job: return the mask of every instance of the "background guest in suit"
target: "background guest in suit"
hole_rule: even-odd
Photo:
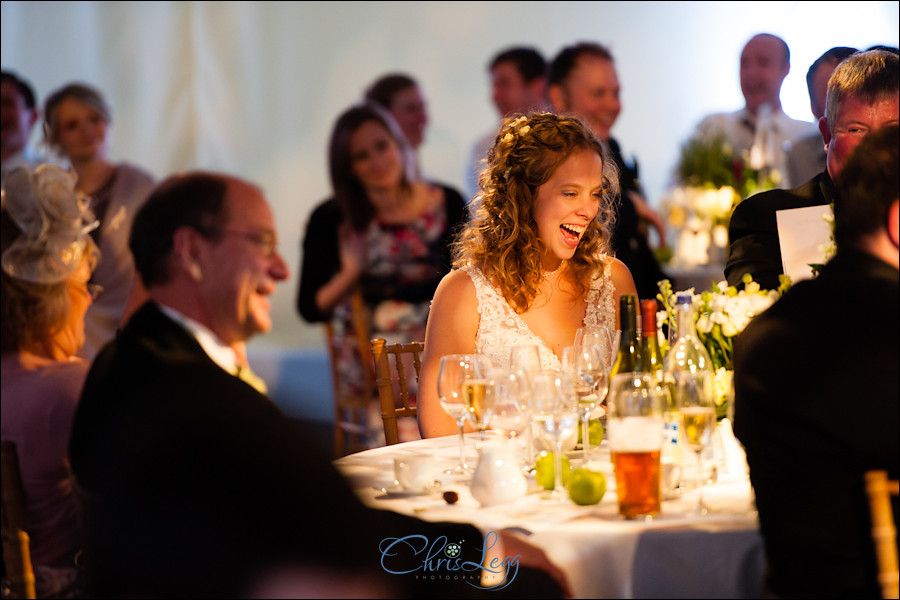
[[[589,124],[595,135],[606,144],[619,171],[621,199],[616,205],[615,224],[611,242],[614,253],[631,271],[640,298],[654,298],[658,292],[657,282],[666,277],[648,244],[645,223],[649,223],[658,233],[660,247],[666,244],[666,228],[661,218],[647,203],[640,184],[636,164],[625,165],[618,142],[610,135],[621,109],[619,82],[612,55],[606,47],[595,43],[583,42],[562,49],[552,61],[548,73],[548,100],[555,111],[577,114]]]
[[[546,77],[546,61],[537,49],[525,46],[518,46],[503,50],[492,59],[488,69],[491,81],[491,98],[501,120],[511,116],[541,110],[545,107]],[[470,168],[466,174],[467,202],[471,203],[479,191],[478,180],[481,171],[486,167],[487,153],[494,143],[499,127],[493,127],[471,149]]]
[[[749,152],[751,167],[758,169],[765,168],[777,171],[782,178],[786,177],[785,147],[795,140],[814,133],[816,129],[815,124],[790,118],[783,112],[780,97],[782,84],[790,70],[790,49],[784,40],[771,34],[763,33],[752,37],[743,48],[740,58],[740,87],[745,100],[745,106],[737,112],[713,114],[702,120],[696,129],[695,136],[713,136],[721,133],[739,156],[743,152]],[[786,184],[795,185],[785,180]]]
[[[794,140],[786,151],[786,167],[787,181],[796,186],[810,179],[824,170],[827,156],[821,133],[817,130],[804,137]],[[810,66],[806,77],[810,101],[810,107],[816,123],[825,115],[826,96],[828,80],[836,67],[843,59],[858,51],[854,48],[846,47],[834,47],[825,52]]]
[[[5,180],[7,173],[15,167],[23,166],[34,169],[41,161],[29,144],[29,138],[32,130],[40,115],[35,94],[31,85],[15,73],[3,70],[0,74],[0,187]]]
[[[269,297],[289,271],[278,250],[274,215],[259,188],[230,176],[196,172],[170,177],[157,188],[136,217],[130,243],[137,268],[150,297],[92,364],[73,426],[69,456],[83,502],[86,527],[85,558],[93,594],[103,597],[245,597],[295,569],[311,569],[330,584],[329,596],[364,591],[372,598],[388,595],[430,597],[439,592],[467,594],[468,583],[452,586],[413,578],[388,580],[378,561],[380,540],[419,532],[433,540],[443,534],[454,540],[482,540],[478,530],[464,525],[427,523],[393,513],[364,508],[324,453],[299,436],[273,402],[236,376],[234,346],[271,329]],[[533,550],[532,561],[559,574],[542,553]],[[513,533],[506,532],[511,544],[520,541]]]
[[[102,259],[95,272],[92,281],[104,287],[104,293],[86,314],[85,344],[78,355],[91,360],[103,345],[112,338],[122,319],[131,290],[134,271],[133,261],[127,247],[129,232],[134,215],[152,189],[153,177],[142,169],[127,163],[112,163],[108,157],[108,129],[112,121],[110,107],[99,91],[83,84],[75,83],[64,86],[49,95],[44,106],[45,132],[49,146],[69,163],[78,176],[78,190],[92,197],[91,208],[102,225],[92,233],[102,253]]]
[[[85,206],[86,198],[75,192],[75,176],[53,165],[41,165],[33,172],[21,166],[9,172],[0,217],[2,236],[0,323],[2,354],[0,385],[2,392],[2,439],[16,442],[25,497],[25,525],[30,538],[31,559],[35,567],[37,597],[67,597],[77,590],[76,554],[80,547],[75,505],[66,456],[73,415],[90,364],[74,356],[84,341],[84,316],[97,290],[88,281],[100,255],[88,231],[96,222]]]
[[[898,123],[898,99],[900,95],[900,68],[896,54],[878,49],[854,54],[838,65],[828,84],[825,118],[819,121],[819,128],[827,149],[826,169],[807,183],[790,190],[771,190],[747,198],[736,207],[729,225],[730,250],[725,269],[728,284],[741,287],[743,275],[748,272],[765,290],[779,287],[779,275],[784,274],[776,217],[776,211],[834,203],[835,197],[833,180],[838,176],[851,151],[870,133],[886,125]]]
[[[880,597],[863,473],[869,469],[886,469],[894,480],[898,475],[898,388],[898,337],[900,306],[898,199],[900,195],[899,127],[893,123],[865,137],[850,157],[836,181],[838,193],[834,204],[837,253],[816,279],[798,283],[768,310],[755,318],[735,340],[735,433],[746,449],[768,562],[768,587],[775,597]],[[894,519],[898,517],[897,497],[893,498]],[[840,328],[826,325],[840,319]]]
[[[357,351],[357,327],[353,317],[352,294],[359,288],[366,308],[366,338],[383,337],[391,343],[423,340],[430,303],[440,279],[450,270],[450,245],[457,227],[466,220],[465,202],[454,189],[427,182],[415,177],[406,166],[410,148],[391,116],[373,103],[348,108],[338,119],[330,139],[329,164],[334,196],[320,204],[310,216],[303,242],[302,271],[296,304],[301,316],[309,322],[332,321],[335,325],[340,377],[338,393],[349,393],[365,397],[373,391],[363,389],[363,368]],[[383,433],[378,405],[372,395],[373,416],[372,436]]]

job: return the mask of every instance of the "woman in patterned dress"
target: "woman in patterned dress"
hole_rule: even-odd
[[[339,354],[340,386],[345,393],[372,393],[362,389],[363,379],[351,309],[353,291],[361,291],[366,311],[367,337],[385,337],[389,343],[422,340],[431,299],[440,280],[450,269],[450,242],[466,216],[465,202],[456,190],[415,178],[410,148],[392,116],[376,104],[368,103],[350,108],[338,118],[331,137],[329,159],[334,196],[321,204],[311,214],[305,231],[297,308],[303,318],[310,323],[330,321],[333,325]]]

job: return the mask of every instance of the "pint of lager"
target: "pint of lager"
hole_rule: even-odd
[[[609,405],[610,413],[608,423],[610,448],[615,474],[620,515],[628,519],[651,517],[659,513],[661,505],[661,491],[660,482],[661,472],[660,457],[664,436],[664,430],[659,393],[655,379],[650,375],[642,373],[616,374],[610,384]]]

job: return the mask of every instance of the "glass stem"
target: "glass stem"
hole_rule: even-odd
[[[464,422],[458,423],[459,429],[459,440],[460,462],[459,467],[461,472],[465,472],[467,467],[465,460],[464,439]]]
[[[585,412],[584,415],[582,427],[582,444],[583,450],[584,466],[586,467],[589,461],[589,452],[590,448],[589,437],[589,420],[588,418],[589,412]]]
[[[555,479],[553,495],[557,496],[561,496],[563,493],[562,466],[562,441],[557,441],[555,445],[554,462]]]
[[[695,512],[698,514],[702,514],[703,510],[702,493],[704,482],[702,450],[697,452],[697,460],[698,464],[696,482],[697,480],[697,489],[698,493]]]

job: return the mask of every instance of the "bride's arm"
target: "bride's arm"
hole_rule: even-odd
[[[420,432],[424,438],[451,435],[458,432],[456,422],[442,409],[437,392],[437,377],[441,357],[448,354],[475,352],[475,338],[479,320],[477,300],[474,286],[467,273],[456,269],[442,279],[434,295],[427,324],[417,404],[417,413]]]

